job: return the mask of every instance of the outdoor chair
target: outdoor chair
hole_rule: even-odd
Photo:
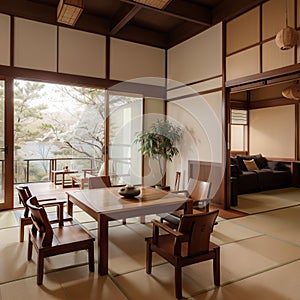
[[[88,187],[89,189],[100,188],[111,187],[111,185],[110,176],[93,176],[88,178]]]
[[[29,233],[28,250],[28,260],[31,260],[32,256],[32,248],[34,247],[37,253],[37,284],[41,285],[43,281],[44,258],[67,253],[83,250],[88,250],[88,259],[90,272],[94,272],[94,238],[78,224],[73,223],[66,226],[59,226],[56,224],[52,227],[43,206],[39,205],[38,199],[34,196],[27,200],[27,206],[29,207],[33,224]]]
[[[110,176],[104,175],[106,176],[99,176],[89,177],[88,180],[88,188],[90,189],[103,188],[107,187],[111,187],[111,183]],[[124,226],[126,223],[126,219],[123,219],[122,222]]]
[[[214,284],[219,287],[220,283],[220,247],[212,242],[210,242],[210,237],[219,211],[216,210],[211,212],[199,214],[187,214],[182,216],[177,230],[175,230],[167,225],[156,220],[152,220],[153,226],[153,236],[146,238],[147,245],[146,250],[146,272],[151,275],[152,267],[152,253],[155,252],[169,262],[175,267],[175,292],[177,300],[182,298],[182,267],[208,260],[213,260],[213,266]],[[169,233],[160,235],[160,230]]]
[[[205,212],[209,211],[210,196],[211,184],[210,182],[202,181],[196,179],[190,178],[188,184],[187,190],[183,190],[173,191],[175,194],[182,193],[188,198],[193,199],[193,213]],[[159,214],[160,218],[162,223],[164,221],[169,222],[171,226],[176,227],[179,225],[181,215],[184,213],[182,209],[178,208],[179,209],[171,213],[165,213]]]
[[[66,202],[66,200],[58,200],[55,198],[51,198],[45,199],[38,200],[39,204],[45,207],[56,207],[56,211],[48,213],[48,217],[51,223],[58,223],[63,226],[65,220],[66,221],[72,220],[72,217],[68,215],[64,212],[64,205]],[[20,242],[24,242],[24,227],[33,223],[29,215],[29,209],[27,205],[27,200],[33,196],[28,186],[24,185],[20,185],[15,187],[18,193],[18,197],[20,202],[25,208],[23,213],[20,218]]]

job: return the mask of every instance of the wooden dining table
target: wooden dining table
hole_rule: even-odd
[[[109,235],[108,225],[109,221],[134,217],[142,217],[147,215],[171,212],[183,206],[186,213],[191,213],[193,204],[191,200],[182,195],[174,194],[170,192],[149,187],[139,187],[141,192],[140,195],[134,198],[125,198],[119,195],[118,190],[119,192],[120,187],[112,187],[108,188],[76,190],[68,191],[66,192],[68,200],[68,211],[69,215],[73,216],[73,205],[76,205],[97,221],[98,233],[98,271],[100,275],[108,275],[108,241]]]

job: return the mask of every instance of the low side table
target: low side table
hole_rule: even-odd
[[[64,188],[67,187],[71,187],[72,185],[71,180],[70,182],[66,180],[65,175],[68,175],[73,174],[79,172],[76,170],[52,170],[51,173],[51,181],[56,185],[62,184],[63,189]],[[58,175],[61,175],[62,179],[61,181],[58,181],[57,178]]]

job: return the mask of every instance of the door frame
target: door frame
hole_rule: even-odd
[[[14,124],[13,126],[14,120],[14,78],[9,76],[5,77],[1,77],[0,79],[4,81],[4,134],[4,144],[7,149],[5,152],[4,160],[4,181],[3,185],[4,189],[4,203],[0,203],[0,210],[11,209],[14,207],[14,187],[13,189],[14,181],[13,159],[14,153]]]

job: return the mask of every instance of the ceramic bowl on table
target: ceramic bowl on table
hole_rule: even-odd
[[[119,190],[119,194],[124,197],[127,198],[134,198],[134,197],[139,195],[140,193],[140,189],[139,189],[135,187],[130,185],[125,185],[127,186],[123,187]]]

